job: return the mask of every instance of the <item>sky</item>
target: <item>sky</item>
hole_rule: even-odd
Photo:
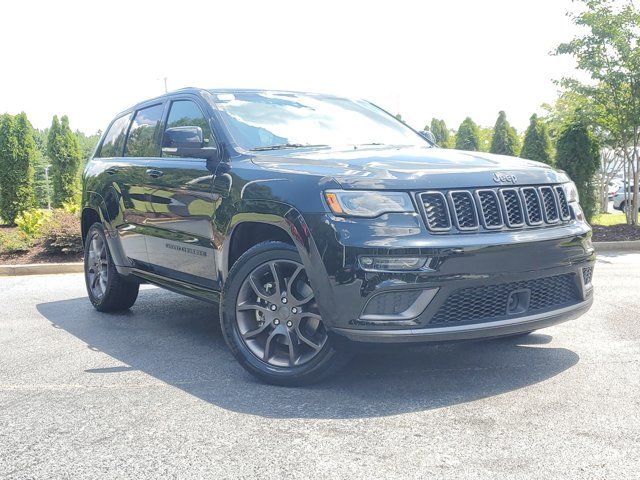
[[[520,131],[525,129],[532,112],[542,113],[541,104],[556,99],[558,88],[552,81],[574,73],[573,59],[548,55],[558,43],[570,40],[577,31],[565,13],[577,7],[569,0],[515,0],[330,1],[197,1],[179,2],[118,0],[73,2],[72,1],[4,1],[0,7],[0,112],[18,113],[24,110],[35,127],[49,127],[53,114],[69,116],[71,127],[89,133],[105,128],[116,113],[142,100],[164,93],[164,77],[170,90],[188,86],[285,89],[327,93],[367,99],[394,113],[399,113],[411,126],[420,129],[434,116],[445,120],[448,126],[456,128],[467,115],[483,126],[493,125],[499,111],[504,109],[510,122]]]

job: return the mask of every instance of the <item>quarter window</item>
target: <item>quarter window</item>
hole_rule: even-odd
[[[105,158],[106,157],[121,157],[125,140],[126,133],[131,117],[131,113],[118,118],[114,121],[106,134],[101,147],[99,157]]]
[[[185,100],[178,100],[173,102],[172,103],[167,122],[166,128],[170,128],[184,126],[197,126],[201,128],[203,133],[205,147],[210,146],[212,142],[212,134],[207,120],[198,106],[193,101]]]
[[[138,110],[136,113],[130,128],[126,143],[125,152],[125,157],[153,157],[158,156],[158,150],[156,142],[156,133],[161,120],[163,109],[161,104]]]

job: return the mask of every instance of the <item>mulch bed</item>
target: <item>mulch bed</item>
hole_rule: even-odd
[[[597,242],[612,241],[640,240],[640,226],[636,226],[623,224],[617,225],[605,226],[593,225],[593,235],[592,240]]]
[[[11,253],[4,253],[0,254],[0,265],[40,264],[43,263],[60,263],[81,262],[83,258],[82,254],[52,254],[45,251],[42,245],[34,245],[29,252]]]
[[[67,254],[61,253],[53,254],[46,251],[42,245],[36,244],[27,252],[4,253],[0,253],[0,265],[42,264],[43,263],[63,263],[80,262],[84,259],[81,253],[75,254]],[[6,225],[0,225],[0,230],[7,232],[9,231],[16,230],[16,227],[10,227]]]

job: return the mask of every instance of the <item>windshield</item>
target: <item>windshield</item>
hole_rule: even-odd
[[[319,95],[262,91],[260,92],[235,92],[231,93],[213,92],[216,105],[222,115],[226,125],[236,143],[243,148],[249,150],[271,150],[278,149],[328,146],[333,147],[357,147],[371,145],[400,146],[428,146],[429,144],[416,133],[385,112],[367,102]]]

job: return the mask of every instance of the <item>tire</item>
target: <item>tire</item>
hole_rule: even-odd
[[[271,241],[258,244],[243,254],[233,266],[224,285],[220,307],[221,329],[227,344],[237,361],[250,373],[262,381],[271,384],[287,386],[300,386],[317,382],[336,371],[348,361],[348,355],[336,350],[317,310],[317,304],[297,250],[291,245],[280,242]]]
[[[129,309],[136,301],[139,290],[139,283],[119,274],[116,269],[106,239],[104,228],[101,223],[94,223],[90,228],[85,241],[84,262],[85,282],[89,298],[93,306],[100,312],[115,312]]]
[[[625,212],[626,205],[624,201],[622,202],[621,202],[618,208],[621,212]]]

